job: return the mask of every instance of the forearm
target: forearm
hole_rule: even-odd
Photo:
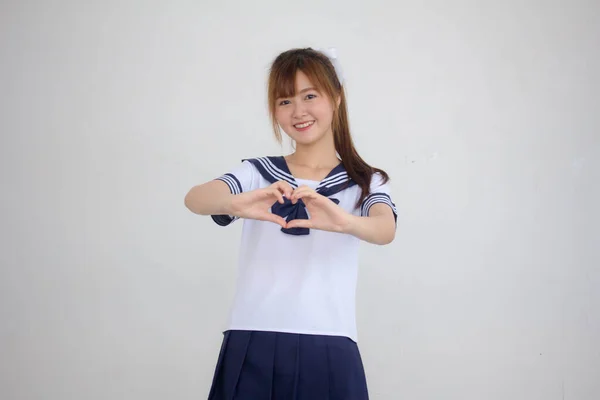
[[[233,195],[226,184],[220,180],[215,180],[194,187],[186,194],[184,202],[186,207],[195,214],[204,215],[229,215],[231,202]]]
[[[350,234],[360,239],[373,244],[384,245],[391,243],[395,237],[396,225],[390,210],[390,215],[384,214],[363,217],[351,215],[345,233]]]

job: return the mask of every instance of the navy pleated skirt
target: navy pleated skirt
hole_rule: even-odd
[[[360,354],[356,343],[347,337],[337,336],[313,335],[258,331],[247,331],[234,330],[225,332],[208,400],[368,400],[366,379]]]

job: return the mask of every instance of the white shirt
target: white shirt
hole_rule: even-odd
[[[271,222],[245,219],[242,233],[236,290],[228,326],[232,330],[250,330],[345,336],[357,342],[357,333],[355,315],[355,296],[357,280],[359,239],[351,235],[311,229],[308,234],[298,235],[282,232],[281,226]],[[244,161],[230,172],[218,178],[226,183],[234,194],[267,187],[277,180],[286,180],[294,187],[306,185],[331,198],[339,200],[339,206],[351,214],[366,216],[371,206],[377,203],[387,203],[396,214],[396,209],[389,195],[389,184],[383,184],[380,174],[373,175],[369,195],[358,209],[355,205],[360,196],[360,187],[350,180],[341,164],[337,167],[321,182],[298,179],[293,177],[283,157],[262,157]],[[227,225],[237,219],[229,216],[212,216],[219,225]]]

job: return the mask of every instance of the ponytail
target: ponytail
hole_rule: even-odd
[[[350,133],[348,116],[345,96],[343,87],[340,87],[340,105],[335,110],[332,125],[335,148],[349,177],[361,188],[361,194],[355,207],[359,207],[363,201],[369,194],[371,181],[373,174],[378,173],[382,176],[382,183],[386,183],[389,179],[388,174],[383,170],[371,166],[361,158],[355,147]]]

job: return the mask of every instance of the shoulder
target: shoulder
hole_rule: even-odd
[[[384,176],[382,173],[378,172],[374,172],[371,176],[370,189],[371,193],[389,185],[389,177]]]
[[[255,171],[259,171],[267,166],[267,167],[271,164],[277,163],[277,157],[273,156],[258,156],[260,157],[245,158],[241,159],[241,163],[240,167],[246,169]]]
[[[384,176],[381,172],[374,172],[371,176],[371,182],[381,183],[385,183],[387,182],[385,177]]]
[[[294,177],[291,175],[284,157],[280,156],[265,156],[249,159],[245,159],[244,161],[252,165],[263,178],[271,183],[284,180],[293,185],[294,181]]]
[[[369,193],[364,199],[361,206],[361,216],[368,216],[370,208],[376,204],[381,203],[388,205],[392,210],[395,218],[397,218],[397,214],[396,207],[391,197],[391,191],[389,183],[389,178],[379,172],[377,172],[372,175]]]
[[[248,163],[254,165],[264,165],[273,164],[279,167],[282,163],[286,163],[282,156],[259,156],[261,157],[246,158],[242,159],[243,164],[244,163]]]

